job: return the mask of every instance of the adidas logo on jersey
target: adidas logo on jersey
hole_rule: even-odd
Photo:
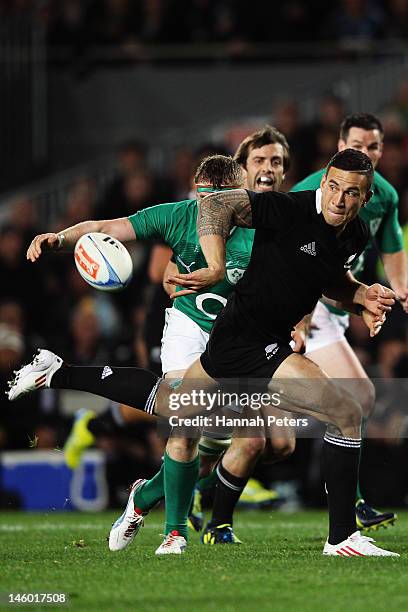
[[[312,242],[307,244],[300,247],[300,250],[309,255],[316,256],[316,248],[315,241]]]
[[[109,376],[113,374],[113,373],[112,369],[108,366],[105,366],[102,372],[101,378],[102,380]]]

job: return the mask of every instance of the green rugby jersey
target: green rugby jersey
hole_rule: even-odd
[[[382,253],[392,253],[397,252],[403,249],[403,243],[402,230],[398,220],[398,194],[394,187],[383,177],[377,172],[375,172],[373,186],[372,185],[373,194],[368,203],[360,210],[359,214],[364,221],[368,224],[371,236],[375,237],[379,248]],[[310,175],[292,187],[291,191],[314,190],[320,188],[320,183],[325,171],[325,168]],[[358,278],[364,268],[365,256],[370,246],[370,241],[362,254],[353,264],[351,271]],[[327,305],[330,310],[339,314],[345,314],[344,312]]]
[[[137,238],[141,240],[156,238],[162,239],[173,251],[173,256],[180,273],[188,273],[207,266],[205,259],[200,246],[196,230],[197,214],[197,200],[186,200],[180,202],[157,205],[140,211],[129,217]],[[254,236],[254,230],[238,228],[233,229],[226,245],[226,273],[223,280],[207,290],[177,298],[173,301],[173,306],[185,314],[196,323],[205,331],[209,333],[216,317],[225,304],[235,285],[242,276],[248,265],[250,259]]]

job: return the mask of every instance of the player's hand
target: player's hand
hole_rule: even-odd
[[[305,315],[301,321],[295,326],[295,329],[303,330],[302,331],[306,339],[312,336],[313,329],[314,330],[320,329],[319,328],[316,324],[312,322],[313,316],[313,311],[312,313]]]
[[[291,345],[295,353],[300,353],[304,350],[305,346],[306,336],[303,329],[300,324],[295,326],[291,333],[292,340]]]
[[[195,293],[203,289],[214,285],[224,278],[224,270],[221,270],[209,268],[203,268],[188,274],[178,274],[170,275],[166,280],[168,283],[179,286],[184,287],[184,289],[173,292],[170,296],[171,299],[185,295]]]
[[[291,345],[294,351],[294,352],[303,353],[306,347],[306,342],[307,338],[312,337],[312,329],[318,329],[318,326],[312,322],[313,313],[304,316],[302,320],[297,324],[295,325],[293,330],[291,333],[292,340]]]
[[[375,337],[381,330],[382,326],[386,320],[386,316],[385,312],[380,315],[376,315],[366,309],[362,310],[362,317],[365,324],[369,330],[370,334],[370,337]]]
[[[396,298],[400,303],[404,311],[404,312],[408,314],[408,288],[404,289],[396,289],[395,292],[395,296]]]
[[[367,310],[376,315],[381,315],[382,313],[390,311],[395,302],[395,293],[390,289],[378,283],[376,283],[367,288],[365,296],[364,305]]]
[[[35,262],[41,255],[44,250],[55,249],[59,248],[59,236],[55,233],[46,233],[35,236],[30,245],[28,249],[26,254],[26,258],[32,262]]]

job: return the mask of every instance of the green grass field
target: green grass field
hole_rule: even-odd
[[[1,558],[0,569],[0,593],[11,592],[68,593],[70,610],[135,610],[139,611],[202,610],[232,611],[241,610],[307,611],[408,610],[408,513],[401,513],[396,526],[376,533],[378,543],[402,554],[400,559],[324,558],[321,553],[326,534],[326,514],[322,512],[305,512],[290,514],[265,512],[237,513],[236,532],[245,543],[241,546],[202,546],[196,534],[191,535],[189,548],[183,556],[155,557],[154,552],[161,541],[162,512],[152,512],[132,546],[123,552],[110,553],[105,539],[115,514],[107,513],[90,514],[56,513],[38,514],[0,513]],[[32,605],[27,607],[39,609],[57,609],[53,606],[41,607]]]

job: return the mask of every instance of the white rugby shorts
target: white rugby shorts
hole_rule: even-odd
[[[168,372],[187,369],[195,360],[199,358],[204,351],[208,340],[209,334],[203,330],[185,314],[174,308],[167,308],[165,316],[165,322],[162,339],[161,357],[163,374]],[[232,432],[226,432],[225,428],[218,433],[215,429],[212,432],[204,431],[199,446],[200,450],[200,454],[213,455],[218,455],[226,450],[231,441],[231,437]],[[236,405],[235,410],[240,413],[240,408]]]
[[[173,307],[166,309],[165,322],[161,344],[161,358],[163,374],[173,371],[182,370],[186,370],[192,363],[198,359],[205,350],[209,334],[203,330],[192,320],[182,312]]]
[[[346,341],[345,337],[345,333],[349,325],[349,314],[341,315],[332,312],[323,304],[319,301],[317,304],[312,317],[312,324],[316,326],[316,329],[311,329],[311,334],[306,340],[306,354],[315,351],[324,347],[340,341]]]

